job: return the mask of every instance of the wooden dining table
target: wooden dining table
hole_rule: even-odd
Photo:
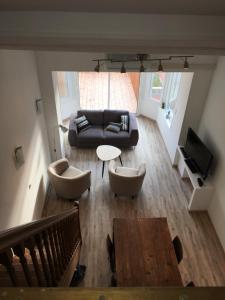
[[[166,218],[139,218],[133,219],[117,218],[113,220],[113,236],[115,248],[116,275],[117,281],[117,286],[127,287],[134,286],[151,286],[155,287],[164,286],[183,286],[181,276],[178,268],[178,264],[175,253]]]

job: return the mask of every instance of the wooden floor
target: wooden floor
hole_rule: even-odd
[[[112,233],[113,218],[118,217],[132,218],[139,217],[167,217],[171,236],[179,235],[184,248],[184,258],[179,267],[184,285],[192,279],[197,286],[225,286],[225,255],[208,216],[207,212],[196,212],[188,213],[187,208],[187,200],[190,193],[190,186],[181,180],[177,170],[172,167],[168,154],[156,123],[141,117],[138,121],[140,133],[140,140],[135,150],[122,150],[122,158],[125,166],[137,166],[140,162],[145,161],[147,165],[147,171],[142,190],[136,199],[131,199],[122,197],[114,198],[109,186],[107,170],[106,168],[103,180],[101,177],[101,162],[97,160],[96,154],[94,149],[71,150],[70,157],[71,164],[82,169],[90,169],[92,173],[92,184],[90,193],[86,192],[80,200],[81,229],[83,241],[81,263],[87,266],[86,275],[82,286],[89,287],[106,287],[110,285],[110,271],[106,248],[106,233]],[[44,210],[44,216],[60,212],[64,209],[71,207],[72,203],[65,200],[57,200],[52,189]]]

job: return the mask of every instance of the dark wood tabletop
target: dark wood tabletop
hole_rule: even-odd
[[[139,218],[135,219],[113,219],[113,230],[115,247],[116,265],[117,285],[122,286],[183,286],[181,276],[179,271],[175,253],[172,242],[166,218]]]

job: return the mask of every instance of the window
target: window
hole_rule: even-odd
[[[174,114],[175,108],[177,101],[178,94],[180,85],[181,77],[181,73],[175,72],[171,73],[167,73],[166,78],[165,86],[164,88],[163,99],[165,103],[165,110],[167,122],[169,127],[170,127]]]
[[[118,72],[79,72],[80,101],[80,107],[83,109],[117,109],[128,110],[131,112],[136,112],[137,104],[137,100],[135,92],[139,91],[139,73],[128,73],[122,74]]]
[[[171,73],[169,74],[167,92],[167,96],[166,107],[170,109],[173,109],[175,105],[177,97],[180,84],[181,74],[182,73]]]
[[[151,98],[156,101],[161,101],[161,99],[163,91],[165,78],[165,73],[161,72],[156,72],[158,73],[152,73],[152,77],[151,94]]]

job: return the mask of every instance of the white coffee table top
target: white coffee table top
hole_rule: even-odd
[[[100,145],[102,146],[98,146],[96,150],[97,155],[100,160],[105,161],[113,160],[114,159],[121,155],[121,151],[120,149],[113,146],[107,145]]]

